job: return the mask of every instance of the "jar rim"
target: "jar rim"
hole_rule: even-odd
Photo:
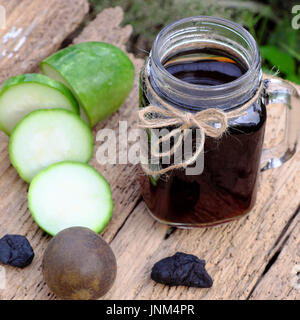
[[[188,22],[199,22],[205,24],[214,24],[223,27],[231,29],[229,30],[235,32],[245,40],[247,41],[252,52],[253,58],[246,72],[238,78],[230,82],[218,85],[209,86],[209,92],[218,91],[229,90],[237,85],[246,81],[253,72],[253,70],[260,66],[260,54],[257,43],[253,37],[245,28],[238,24],[232,21],[226,19],[213,16],[191,16],[193,17],[184,18],[176,21],[164,27],[158,34],[155,40],[151,51],[151,55],[154,63],[161,73],[166,77],[171,78],[173,82],[180,86],[183,85],[187,88],[194,90],[201,91],[208,91],[208,85],[203,85],[188,83],[182,80],[177,78],[167,71],[164,67],[158,54],[158,50],[159,42],[161,38],[174,28]]]

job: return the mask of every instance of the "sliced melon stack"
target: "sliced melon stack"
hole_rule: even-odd
[[[100,232],[104,229],[111,217],[113,205],[110,186],[101,174],[87,164],[92,157],[94,148],[92,132],[90,128],[117,110],[124,102],[132,88],[135,74],[133,64],[124,52],[111,44],[100,42],[90,42],[74,45],[59,51],[42,62],[41,69],[44,74],[26,74],[13,77],[6,81],[0,91],[0,129],[10,136],[9,149],[10,161],[24,181],[31,183],[28,194],[28,204],[33,217],[39,226],[53,236],[62,229],[74,226],[82,226]]]

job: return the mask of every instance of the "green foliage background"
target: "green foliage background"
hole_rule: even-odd
[[[94,15],[105,8],[109,7],[120,6],[124,9],[125,13],[123,24],[131,24],[134,29],[133,42],[138,43],[136,50],[141,52],[150,50],[152,42],[160,29],[171,22],[185,17],[199,15],[214,15],[232,20],[242,25],[249,30],[259,44],[261,53],[263,60],[263,68],[266,73],[273,73],[280,70],[280,76],[295,82],[300,83],[300,30],[293,30],[291,23],[293,18],[292,7],[300,2],[295,0],[286,1],[278,0],[253,1],[239,0],[90,0],[93,10]]]

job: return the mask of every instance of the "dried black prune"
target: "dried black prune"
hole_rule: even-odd
[[[205,288],[209,288],[213,285],[213,281],[205,269],[206,260],[201,260],[197,257],[193,255],[180,252],[177,252],[176,254],[170,257],[165,258],[157,262],[152,268],[151,277],[154,281],[171,286],[175,286],[182,285],[192,287]]]
[[[9,234],[4,236],[4,237],[0,239],[0,261],[1,263],[21,268],[24,268],[32,262],[34,256],[34,252],[29,242],[25,236],[19,235],[9,235]]]

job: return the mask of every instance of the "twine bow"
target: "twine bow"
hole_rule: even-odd
[[[143,167],[147,174],[154,175],[163,174],[173,169],[184,168],[194,163],[204,148],[205,136],[216,138],[221,137],[227,130],[229,120],[248,114],[246,110],[258,99],[264,82],[262,81],[254,96],[250,100],[240,107],[232,111],[226,112],[216,108],[211,108],[200,111],[196,113],[186,112],[180,110],[166,103],[162,103],[163,108],[158,106],[150,105],[139,110],[138,114],[140,122],[138,126],[141,128],[162,128],[170,126],[179,126],[157,140],[153,145],[151,149],[152,156],[160,158],[173,155],[177,149],[181,147],[185,136],[185,129],[196,127],[200,132],[200,143],[196,146],[196,150],[192,156],[180,163],[172,165],[160,170],[154,171],[145,165]],[[175,142],[170,150],[166,152],[160,152],[159,149],[160,144],[166,141],[170,141],[173,136]],[[218,126],[214,126],[215,122],[219,124]],[[178,135],[177,142],[174,138]],[[156,117],[152,117],[154,113]]]

